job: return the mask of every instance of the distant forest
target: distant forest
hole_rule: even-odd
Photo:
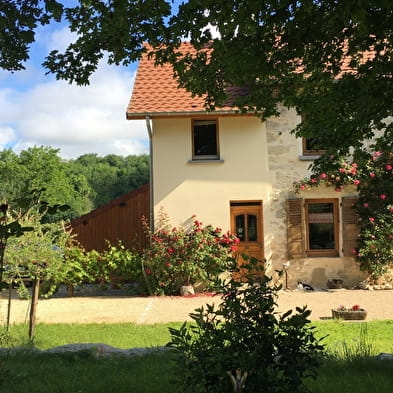
[[[0,203],[8,202],[30,194],[32,190],[44,188],[42,199],[51,204],[66,204],[70,206],[69,211],[58,213],[62,216],[48,217],[48,221],[56,221],[60,219],[70,220],[86,213],[114,199],[135,189],[149,181],[149,155],[130,155],[125,157],[112,154],[100,157],[93,153],[83,155],[73,160],[64,160],[59,155],[59,150],[49,147],[32,147],[17,154],[10,149],[5,149],[0,152]]]

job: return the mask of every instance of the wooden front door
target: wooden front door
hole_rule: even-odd
[[[239,254],[245,254],[263,261],[264,256],[263,237],[263,224],[262,201],[231,201],[230,204],[231,226],[231,231],[237,235],[240,240],[239,247]],[[239,266],[244,262],[240,256],[239,259]]]

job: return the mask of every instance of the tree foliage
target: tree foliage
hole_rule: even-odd
[[[106,52],[109,63],[126,65],[138,59],[145,49],[142,43],[150,42],[157,62],[168,62],[172,64],[180,84],[197,95],[205,95],[207,107],[211,109],[225,103],[228,98],[228,87],[243,87],[243,94],[235,98],[240,110],[255,112],[266,118],[279,113],[280,105],[295,107],[303,114],[303,122],[295,129],[298,136],[317,137],[323,147],[346,154],[352,146],[358,147],[378,129],[384,130],[383,137],[392,140],[393,126],[385,121],[392,113],[393,91],[392,58],[393,6],[391,0],[361,0],[356,2],[329,0],[271,1],[259,2],[252,0],[190,0],[171,10],[172,2],[168,0],[79,0],[74,7],[65,1],[49,0],[4,1],[0,7],[0,17],[2,21],[0,67],[11,71],[23,68],[37,26],[64,17],[70,28],[78,37],[64,52],[54,51],[46,58],[44,65],[59,78],[85,85]],[[198,51],[185,55],[177,51],[180,44],[186,37]]]
[[[33,147],[22,151],[19,155],[8,148],[0,152],[0,179],[2,186],[0,190],[0,201],[12,201],[24,196],[29,196],[33,190],[43,189],[41,197],[51,205],[67,205],[71,208],[65,211],[58,210],[54,213],[47,214],[46,221],[69,220],[89,212],[91,210],[148,182],[149,174],[148,155],[123,157],[114,155],[99,157],[95,154],[86,154],[74,160],[65,161],[58,155],[59,150],[48,147]]]

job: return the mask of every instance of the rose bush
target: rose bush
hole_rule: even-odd
[[[221,228],[214,228],[210,225],[205,226],[193,216],[193,222],[189,228],[169,228],[166,218],[154,233],[149,232],[150,242],[150,247],[146,249],[143,256],[144,266],[144,274],[150,294],[179,294],[180,287],[184,285],[190,285],[200,282],[208,283],[217,278],[219,274],[227,270],[229,261],[236,251],[239,240],[235,235],[229,232],[223,232]]]
[[[296,183],[295,187],[298,192],[313,187],[323,185],[334,187],[338,193],[346,186],[353,185],[359,193],[358,203],[355,207],[359,218],[360,232],[358,246],[353,252],[362,270],[368,272],[373,278],[377,278],[386,272],[393,262],[393,154],[391,150],[382,151],[378,150],[373,152],[358,151],[354,154],[352,163],[334,156],[324,156],[313,167],[313,175]]]

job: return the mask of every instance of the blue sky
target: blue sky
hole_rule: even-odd
[[[63,49],[74,39],[68,28],[60,24],[52,24],[37,30],[36,41],[31,48],[31,59],[25,64],[26,70],[12,73],[0,70],[0,149],[11,148],[17,153],[31,146],[49,146],[60,149],[59,155],[67,160],[88,153],[96,153],[101,156],[108,154],[124,155],[147,153],[148,149],[147,134],[143,121],[127,121],[125,115],[127,105],[131,95],[137,64],[127,67],[108,66],[104,61],[92,78],[89,86],[81,87],[71,85],[64,81],[57,81],[53,75],[45,75],[45,70],[41,66],[45,56],[53,49]]]

